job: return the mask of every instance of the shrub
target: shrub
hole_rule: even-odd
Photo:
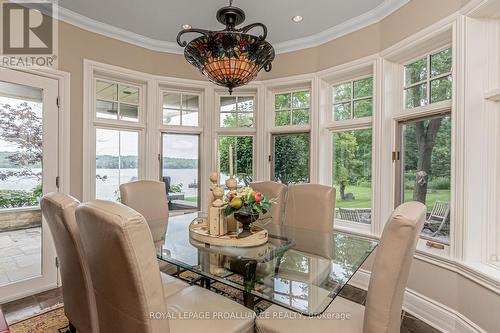
[[[448,177],[437,177],[430,180],[429,183],[428,187],[433,189],[440,190],[449,190],[450,188],[450,178]]]
[[[33,192],[17,190],[0,190],[0,208],[10,208],[23,207],[38,206],[40,197]]]

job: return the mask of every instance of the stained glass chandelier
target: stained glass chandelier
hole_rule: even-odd
[[[230,95],[234,88],[245,85],[256,77],[259,71],[263,69],[267,72],[271,70],[271,64],[275,56],[274,48],[265,40],[267,36],[267,27],[261,23],[254,23],[238,29],[235,27],[245,21],[245,12],[239,8],[232,6],[232,0],[229,5],[218,10],[216,16],[218,21],[225,25],[225,29],[218,31],[213,31],[191,28],[180,31],[177,37],[177,41],[180,46],[185,47],[184,52],[185,57],[188,62],[199,69],[213,83],[228,88]],[[198,33],[202,35],[189,42],[181,41],[181,36],[186,33]],[[246,33],[256,27],[262,28],[263,32],[259,37]]]

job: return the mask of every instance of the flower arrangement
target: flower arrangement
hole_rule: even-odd
[[[224,215],[228,216],[232,214],[243,216],[257,216],[260,214],[265,214],[271,208],[271,204],[277,203],[275,198],[268,199],[260,192],[254,191],[250,186],[237,189],[236,191],[230,191],[224,198],[224,203],[227,204],[224,210]]]

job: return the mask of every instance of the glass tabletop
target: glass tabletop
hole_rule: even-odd
[[[189,237],[189,225],[192,220],[201,216],[200,212],[170,217],[164,243],[157,247],[157,258],[198,274],[241,290],[246,293],[262,298],[272,303],[309,316],[321,314],[338,294],[378,244],[375,240],[335,232],[325,233],[270,223],[261,226],[268,230],[269,242],[261,246],[246,248],[222,247],[198,242]],[[147,221],[151,224],[160,224],[164,221]]]

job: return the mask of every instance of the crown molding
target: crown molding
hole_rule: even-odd
[[[319,33],[309,36],[283,42],[275,43],[274,47],[277,54],[290,52],[315,47],[340,37],[378,22],[409,2],[411,0],[386,0],[375,8],[363,14],[342,23]],[[58,14],[59,20],[86,30],[151,50],[176,54],[183,54],[183,49],[173,42],[159,40],[148,37],[92,19],[59,6]]]
[[[296,51],[303,49],[315,47],[358,30],[359,30],[380,21],[410,1],[411,0],[386,0],[375,8],[367,12],[321,32],[313,35],[288,41],[277,43],[274,46],[278,54]]]
[[[58,9],[59,20],[88,31],[102,35],[128,43],[151,50],[176,54],[183,54],[183,49],[174,42],[163,41],[151,38],[120,28],[92,19],[59,6]]]

